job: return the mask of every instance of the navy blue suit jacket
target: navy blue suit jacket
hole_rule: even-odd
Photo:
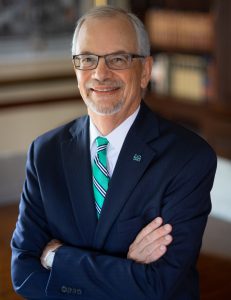
[[[99,221],[97,220],[92,188],[92,180],[89,145],[89,117],[82,117],[62,127],[47,133],[36,139],[29,150],[26,168],[26,179],[21,198],[19,217],[12,241],[12,279],[15,290],[28,299],[74,299],[79,298],[85,300],[142,300],[146,299],[159,300],[169,299],[176,300],[199,299],[198,277],[195,265],[197,260],[208,215],[211,209],[210,192],[213,182],[216,165],[216,156],[206,142],[193,133],[157,116],[142,103],[140,111],[125,140],[112,177]],[[165,255],[157,261],[147,265],[137,263],[126,258],[129,246],[141,229],[157,216],[161,216],[165,222],[173,225],[173,241]],[[40,262],[41,253],[48,242],[55,237],[64,243],[56,253],[51,272],[44,269]],[[141,160],[134,159],[137,154]]]

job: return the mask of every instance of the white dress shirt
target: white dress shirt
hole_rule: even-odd
[[[139,111],[140,107],[140,105],[135,112],[130,116],[111,132],[108,135],[104,136],[109,142],[108,146],[107,147],[107,168],[111,177],[113,173],[118,157],[125,139],[127,134],[135,119]],[[95,141],[98,136],[103,136],[98,130],[90,118],[90,144],[91,162],[92,164],[95,157],[97,149],[96,143]]]

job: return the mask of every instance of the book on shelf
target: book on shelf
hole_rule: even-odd
[[[214,97],[213,82],[213,74],[211,71],[213,68],[213,63],[212,59],[200,56],[180,54],[171,54],[161,53],[154,56],[154,62],[152,71],[151,88],[155,93],[162,95],[169,95],[178,99],[182,99],[186,101],[203,102]]]
[[[155,9],[152,9],[147,12],[146,17],[146,24],[149,34],[151,43],[154,49],[161,49],[165,48],[168,49],[172,49],[201,52],[211,52],[213,48],[214,38],[214,22],[212,13],[192,12],[185,12],[180,11]]]

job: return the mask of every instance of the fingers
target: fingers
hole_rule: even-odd
[[[155,242],[151,243],[144,248],[140,253],[140,257],[144,263],[150,263],[155,261],[162,257],[166,252],[167,250],[167,246],[171,243],[173,239],[171,235],[168,234],[168,235],[162,237],[156,240]]]
[[[156,261],[162,257],[167,251],[167,247],[163,245],[162,246],[158,248],[149,255],[144,257],[143,263],[148,264]]]
[[[60,240],[54,239],[52,240],[47,244],[43,250],[42,254],[40,258],[41,264],[46,268],[47,268],[44,259],[45,261],[45,258],[49,251],[53,251],[60,247],[61,245],[62,247],[62,243],[59,241]]]
[[[152,221],[145,227],[143,228],[137,236],[133,243],[135,244],[139,243],[142,239],[150,233],[157,229],[163,222],[163,219],[160,217],[155,218],[153,221]]]
[[[172,237],[170,234],[172,230],[172,226],[169,224],[162,225],[163,223],[162,218],[158,217],[151,222],[145,227],[141,230],[132,244],[130,245],[129,250],[127,257],[130,259],[137,261],[135,262],[148,263],[153,262],[157,260],[166,253],[167,247],[172,241]]]
[[[172,230],[172,225],[168,224],[161,226],[163,222],[162,218],[158,217],[151,222],[145,227],[143,228],[134,241],[131,246],[131,248],[134,247],[141,251],[142,249],[155,241],[160,238],[169,234]]]
[[[62,244],[59,240],[55,239],[53,239],[46,245],[45,249],[52,250],[52,251],[56,249],[62,245]]]
[[[157,260],[165,254],[167,250],[167,246],[172,242],[172,237],[171,235],[167,235],[155,240],[147,245],[139,245],[139,247],[133,247],[135,246],[129,248],[128,258],[136,261],[137,262],[144,263],[148,263],[153,262]]]

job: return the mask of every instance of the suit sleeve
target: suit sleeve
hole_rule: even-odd
[[[42,266],[40,262],[40,257],[44,247],[53,238],[49,235],[49,231],[42,203],[42,198],[40,193],[39,182],[36,175],[36,169],[33,163],[34,144],[32,144],[28,153],[28,157],[26,167],[26,180],[24,185],[19,208],[19,215],[15,230],[12,237],[11,246],[12,250],[11,271],[13,286],[16,292],[17,292],[26,298],[44,299],[46,286],[49,278],[49,273]]]
[[[174,299],[178,289],[182,288],[185,276],[190,268],[194,267],[199,253],[202,237],[211,207],[210,192],[213,183],[216,166],[216,159],[214,153],[210,150],[194,156],[189,160],[169,185],[163,200],[162,210],[161,214],[165,221],[173,224],[173,242],[169,247],[166,255],[156,262],[146,265],[136,263],[130,260],[84,249],[67,246],[60,247],[56,253],[52,269],[48,271],[41,266],[39,258],[44,247],[50,239],[43,209],[41,203],[39,188],[32,162],[28,164],[27,180],[22,197],[19,220],[12,241],[13,256],[12,261],[12,276],[15,289],[25,297],[33,299],[75,299],[79,295],[82,299],[107,300],[127,299],[152,300]]]

